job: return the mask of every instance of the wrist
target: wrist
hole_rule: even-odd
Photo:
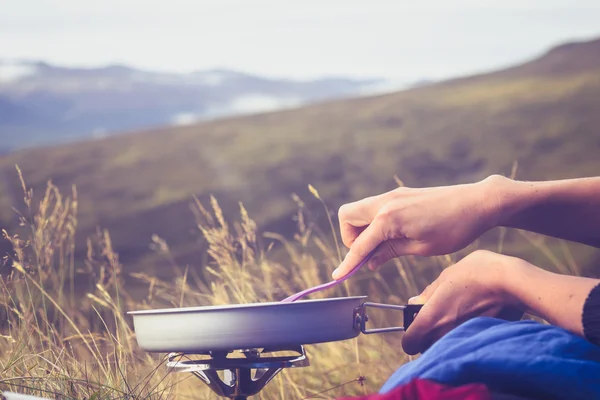
[[[502,294],[506,301],[508,303],[514,306],[522,306],[519,308],[526,308],[526,307],[520,294],[522,290],[522,286],[528,284],[523,280],[526,275],[525,271],[526,265],[523,265],[523,260],[514,257],[506,256],[502,256],[502,263],[501,268],[498,268],[500,275],[496,289]]]
[[[508,296],[526,312],[540,317],[545,318],[544,311],[539,305],[540,296],[536,295],[536,286],[544,281],[546,275],[550,275],[551,273],[536,266],[524,260],[513,257],[509,257],[510,260],[504,270],[506,278],[503,281],[502,290]]]
[[[483,213],[489,229],[499,226],[504,226],[515,212],[515,204],[518,203],[515,199],[518,195],[517,182],[509,178],[499,175],[492,175],[476,184],[480,189]]]
[[[529,209],[535,208],[537,203],[544,200],[546,193],[542,188],[538,182],[532,182],[518,181],[499,175],[492,175],[480,182],[483,189],[484,196],[483,197],[486,204],[486,211],[491,227],[520,227],[520,221]]]

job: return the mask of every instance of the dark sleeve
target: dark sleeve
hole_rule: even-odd
[[[600,346],[600,284],[592,289],[587,298],[584,304],[582,315],[582,322],[584,335],[588,341]]]

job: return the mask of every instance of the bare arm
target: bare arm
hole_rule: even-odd
[[[516,298],[525,306],[525,310],[544,319],[550,323],[568,330],[581,336],[584,334],[582,319],[583,306],[590,292],[596,285],[600,284],[600,280],[576,276],[561,275],[544,270],[522,261],[513,266],[511,274],[507,274],[504,286],[509,293]]]
[[[496,225],[517,228],[582,243],[600,248],[600,177],[587,178],[542,182],[527,182],[513,181],[506,178],[493,177],[494,182],[492,196],[496,196],[497,206],[496,216],[497,220]]]

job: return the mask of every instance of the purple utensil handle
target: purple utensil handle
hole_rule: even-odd
[[[347,274],[339,280],[334,280],[324,284],[309,288],[290,296],[280,302],[293,302],[312,293],[330,288],[344,281],[350,277],[357,272],[360,268],[364,266],[374,254],[378,248],[375,248],[356,266]]]

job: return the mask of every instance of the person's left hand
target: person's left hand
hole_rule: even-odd
[[[523,260],[486,251],[478,250],[443,271],[437,279],[418,296],[409,300],[409,304],[425,304],[405,333],[402,340],[402,346],[406,354],[412,355],[422,352],[445,334],[465,321],[478,316],[488,316],[518,321],[523,315],[525,307],[516,297],[511,290],[511,274],[516,275],[519,268],[534,267]]]

